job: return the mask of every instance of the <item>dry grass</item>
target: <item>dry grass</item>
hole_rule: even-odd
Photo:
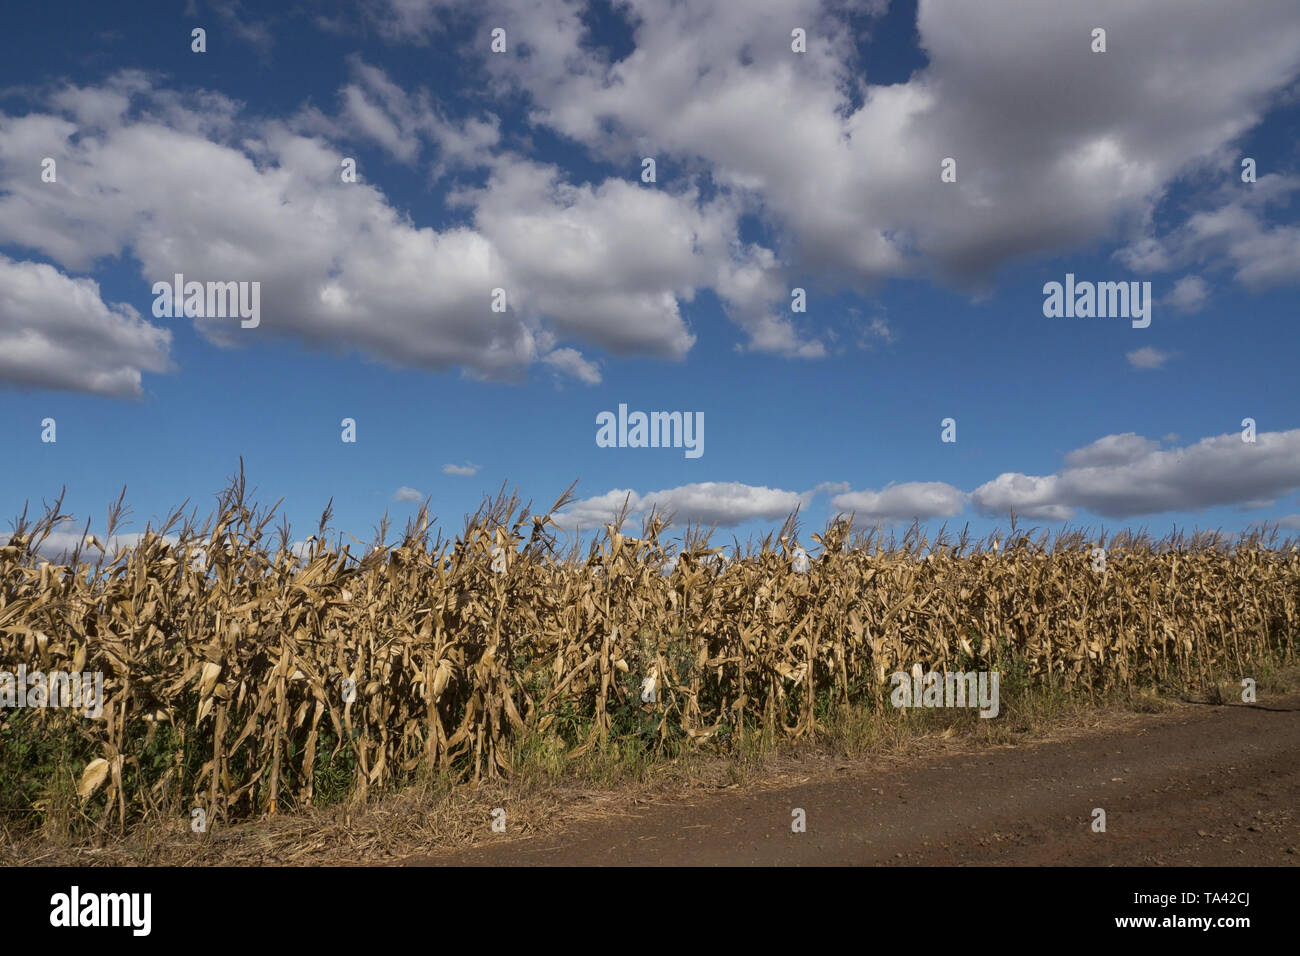
[[[320,816],[402,799],[401,790],[473,800],[516,777],[557,780],[579,765],[593,779],[651,779],[669,758],[755,753],[758,743],[832,738],[847,714],[890,714],[888,676],[896,670],[998,670],[1004,697],[1039,692],[1044,714],[1016,717],[1032,725],[1060,703],[1174,686],[1213,696],[1219,680],[1294,661],[1300,562],[1296,548],[1259,538],[1087,539],[1082,532],[1037,537],[1014,531],[1001,542],[927,541],[914,530],[901,542],[851,534],[849,522],[834,522],[819,536],[808,573],[791,570],[796,522],[721,566],[706,534],[689,529],[679,549],[663,542],[665,519],[652,514],[638,538],[611,524],[587,554],[558,553],[548,514],[533,516],[504,493],[485,503],[452,541],[434,537],[423,509],[395,545],[385,543],[387,527],[359,554],[326,540],[328,510],[305,555],[294,555],[286,526],[274,544],[264,539],[272,515],[246,505],[242,469],[204,526],[175,514],[121,554],[48,563],[35,550],[61,516],[57,504],[36,522],[21,520],[0,557],[0,669],[103,671],[106,701],[99,720],[60,710],[0,711],[0,821],[10,842],[37,833],[67,843],[125,833],[185,831],[193,807],[215,824],[296,810],[303,815],[276,825],[330,839]],[[884,745],[891,721],[864,724],[858,746]],[[1090,551],[1107,548],[1106,571],[1094,572]],[[640,701],[647,677],[656,682],[653,703]],[[465,780],[490,784],[463,798]]]
[[[725,755],[694,751],[652,764],[654,770],[593,760],[574,761],[557,773],[533,764],[520,764],[512,776],[469,788],[444,779],[374,798],[368,804],[310,808],[294,814],[265,815],[196,835],[184,819],[154,819],[129,833],[84,845],[33,834],[11,845],[0,844],[0,866],[47,865],[100,866],[149,865],[375,865],[439,856],[473,844],[494,843],[583,828],[588,822],[623,815],[638,805],[693,801],[697,794],[742,788],[750,792],[787,787],[816,778],[829,779],[847,770],[880,772],[997,746],[1036,746],[1101,733],[1124,733],[1137,723],[1149,726],[1151,712],[1176,721],[1197,710],[1148,688],[1130,696],[1118,692],[1096,703],[1039,689],[1005,702],[1011,721],[970,720],[956,710],[908,714],[843,710],[814,738],[763,741],[753,735],[745,748]],[[1269,697],[1300,689],[1300,668],[1273,673]],[[491,832],[492,810],[508,809],[508,834]]]

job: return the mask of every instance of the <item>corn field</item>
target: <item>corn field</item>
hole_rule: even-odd
[[[611,523],[584,551],[558,548],[553,515],[568,502],[572,488],[546,513],[534,515],[503,493],[486,502],[454,538],[444,540],[423,508],[395,544],[385,544],[386,522],[372,544],[327,542],[328,508],[318,534],[294,549],[286,524],[269,534],[272,513],[247,505],[241,473],[202,526],[176,512],[117,554],[92,539],[56,565],[36,551],[61,516],[58,503],[37,521],[22,517],[0,555],[0,670],[103,672],[105,702],[97,719],[67,710],[0,711],[0,738],[23,725],[75,740],[78,763],[68,771],[81,801],[100,828],[124,828],[151,812],[199,808],[228,820],[319,801],[324,779],[360,801],[433,770],[467,782],[509,773],[512,749],[531,736],[552,739],[572,758],[632,733],[654,745],[718,747],[749,732],[804,737],[835,707],[888,708],[889,674],[921,664],[926,670],[1019,668],[1027,682],[1092,693],[1144,684],[1194,685],[1220,674],[1247,676],[1261,660],[1293,660],[1300,586],[1300,553],[1256,537],[1088,538],[1081,530],[1052,536],[1013,531],[998,543],[925,539],[914,527],[900,543],[832,521],[806,553],[796,548],[797,514],[778,532],[726,558],[701,529],[688,529],[677,545],[665,544],[666,516],[650,515],[635,538]],[[1104,570],[1096,570],[1092,548],[1106,548]]]

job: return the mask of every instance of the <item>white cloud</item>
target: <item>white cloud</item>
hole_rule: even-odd
[[[1195,312],[1203,308],[1209,296],[1209,287],[1204,279],[1196,275],[1186,275],[1177,280],[1169,294],[1164,299],[1165,303],[1180,311],[1187,312]]]
[[[1183,448],[1162,450],[1155,444],[1132,434],[1109,436],[1067,457],[1066,467],[1056,475],[1038,477],[1008,472],[974,490],[970,496],[977,509],[985,514],[1005,514],[1010,508],[1027,517],[1067,520],[1081,507],[1109,519],[1273,501],[1300,487],[1300,429],[1283,432],[1258,433],[1256,443],[1242,442],[1239,432],[1209,438]]]
[[[1233,202],[1215,211],[1197,213],[1189,219],[1184,236],[1189,254],[1202,256],[1217,255],[1227,259],[1235,269],[1234,278],[1251,290],[1300,282],[1300,227],[1289,224],[1269,225],[1261,212],[1250,208],[1245,202]],[[1299,180],[1291,188],[1300,187]]]
[[[143,396],[142,372],[165,372],[172,368],[168,355],[172,332],[148,323],[129,305],[104,303],[96,281],[69,277],[48,264],[14,261],[0,253],[0,382],[88,393],[115,398],[139,398]]]
[[[557,169],[510,154],[470,157],[498,137],[493,123],[446,123],[430,110],[425,95],[407,94],[375,67],[353,61],[357,81],[345,90],[343,116],[335,120],[308,109],[287,123],[245,117],[239,103],[210,92],[181,95],[153,87],[141,73],[120,73],[100,88],[68,87],[54,96],[55,113],[0,117],[0,241],[36,250],[71,269],[86,270],[104,256],[129,256],[141,261],[144,288],[182,272],[188,280],[259,281],[265,319],[254,334],[215,319],[195,322],[209,340],[229,346],[281,335],[343,351],[357,350],[397,365],[441,369],[459,366],[480,377],[519,380],[531,363],[544,361],[591,383],[597,375],[595,363],[557,345],[562,335],[621,354],[680,359],[696,342],[679,308],[702,288],[718,287],[728,313],[751,332],[752,347],[794,355],[821,355],[821,343],[802,339],[769,299],[781,292],[771,251],[737,242],[739,208],[725,195],[704,203],[694,189],[671,192],[620,179],[573,187]],[[328,139],[360,130],[402,160],[418,156],[422,136],[442,146],[438,162],[486,163],[492,171],[484,187],[451,193],[449,205],[470,208],[474,227],[420,228],[370,183],[340,183],[339,150]],[[56,149],[61,157],[59,190],[33,180],[30,159]],[[489,309],[495,288],[506,289],[508,312]],[[93,119],[99,135],[78,137]]]
[[[1171,358],[1170,354],[1149,346],[1146,346],[1127,353],[1127,360],[1135,369],[1159,369]]]
[[[1300,226],[1268,222],[1269,210],[1289,207],[1300,188],[1300,177],[1268,174],[1249,186],[1220,187],[1216,192],[1217,204],[1212,208],[1195,212],[1181,225],[1160,237],[1146,236],[1118,252],[1117,257],[1130,264],[1148,263],[1153,269],[1166,269],[1208,261],[1220,262],[1232,269],[1234,278],[1250,291],[1300,282]],[[1192,311],[1201,306],[1204,293],[1209,294],[1195,275],[1179,279],[1168,301]]]
[[[632,489],[617,489],[574,503],[558,518],[564,528],[595,529],[612,520],[627,500],[630,518],[642,517],[654,506],[662,512],[676,512],[677,523],[695,521],[727,527],[751,521],[779,521],[799,506],[806,508],[817,495],[829,494],[831,509],[840,514],[853,513],[860,523],[896,523],[952,517],[962,513],[968,503],[986,516],[1005,516],[1013,509],[1019,517],[1056,522],[1068,521],[1082,508],[1107,518],[1123,518],[1232,505],[1247,510],[1265,507],[1300,487],[1300,431],[1258,433],[1256,444],[1243,443],[1239,433],[1208,438],[1186,447],[1162,450],[1161,443],[1133,433],[1108,435],[1068,454],[1061,472],[1044,476],[1006,472],[968,493],[945,482],[906,482],[853,492],[846,482],[824,482],[807,491],[797,492],[733,482],[703,482],[642,494]]]
[[[993,480],[982,485],[971,494],[971,499],[979,511],[987,515],[1006,515],[1012,510],[1025,518],[1064,521],[1073,516],[1075,510],[1067,505],[1059,503],[1060,481],[1056,476],[1031,476],[1019,473],[1003,473]]]
[[[101,135],[74,140],[76,122],[37,113],[0,119],[0,241],[36,249],[70,268],[87,269],[101,256],[132,255],[142,263],[142,291],[180,271],[190,280],[259,280],[264,319],[255,333],[220,320],[196,322],[206,337],[223,344],[256,342],[262,336],[287,336],[342,350],[356,349],[398,365],[433,368],[463,367],[479,376],[517,380],[528,365],[554,353],[554,337],[544,326],[626,353],[681,357],[694,341],[678,312],[677,295],[690,296],[709,271],[691,245],[710,231],[713,246],[726,247],[723,220],[707,221],[686,201],[621,185],[566,191],[548,168],[502,162],[480,210],[484,230],[417,228],[372,185],[339,183],[338,151],[319,138],[298,135],[279,123],[241,124],[233,146],[238,106],[224,100],[202,101],[202,113],[160,90],[140,93],[145,119],[112,122],[119,104],[93,94],[85,108],[110,124]],[[29,155],[60,150],[60,190],[33,181]],[[592,370],[561,351],[551,363],[591,380]],[[491,312],[491,293],[497,286],[507,290],[510,312]],[[647,221],[661,236],[653,249],[640,241]],[[102,391],[131,392],[132,382],[95,384]],[[74,90],[60,94],[69,110],[85,93]],[[76,375],[76,368],[49,377],[56,385]]]
[[[397,490],[393,495],[393,501],[403,502],[418,503],[423,501],[425,497],[421,492],[408,486],[401,486]]]
[[[1300,277],[1300,227],[1270,224],[1266,212],[1297,188],[1287,177],[1267,176],[1167,235],[1150,235],[1154,209],[1173,181],[1221,161],[1300,71],[1300,23],[1291,0],[1258,0],[1249,17],[1215,0],[1107,0],[1066,8],[1017,0],[933,0],[919,5],[917,32],[929,64],[903,83],[874,87],[844,17],[883,5],[771,0],[747,2],[628,0],[612,9],[633,28],[636,51],[614,63],[590,43],[582,4],[565,0],[371,0],[364,9],[387,37],[426,41],[455,17],[474,16],[473,43],[500,20],[528,55],[484,56],[490,84],[526,93],[529,118],[629,172],[605,181],[571,185],[557,169],[503,152],[496,116],[447,119],[426,90],[407,91],[378,68],[356,59],[334,118],[308,109],[284,123],[247,116],[238,102],[216,93],[162,90],[145,74],[127,70],[96,86],[61,89],[43,108],[0,117],[0,242],[36,250],[69,271],[86,271],[103,256],[135,257],[149,283],[183,271],[188,278],[261,280],[265,319],[255,335],[201,321],[203,334],[226,345],[280,335],[422,369],[462,368],[477,376],[519,380],[533,363],[547,362],[591,381],[595,363],[571,355],[588,345],[623,354],[680,359],[696,342],[681,307],[709,288],[746,336],[744,348],[809,359],[827,354],[814,319],[789,313],[791,275],[812,275],[853,289],[889,277],[930,275],[979,284],[1010,259],[1128,235],[1127,261],[1149,269],[1222,261],[1251,289]],[[489,168],[486,185],[451,196],[468,208],[474,227],[423,229],[372,185],[339,183],[340,137],[372,140],[400,162],[427,161],[434,176],[457,164]],[[676,181],[638,182],[639,159],[652,155],[683,170]],[[771,228],[773,249],[739,241],[741,215],[755,213]],[[60,189],[34,180],[32,162],[58,149]],[[1113,42],[1109,53],[1090,53],[1090,30],[1104,20]],[[786,22],[808,28],[808,53],[792,54]],[[486,305],[493,287],[507,288],[511,311],[493,314]],[[958,183],[939,183],[939,160],[957,158]],[[1172,301],[1191,305],[1199,288],[1184,278]],[[133,394],[129,371],[107,391]],[[39,376],[56,384],[77,376],[65,370]]]
[[[636,52],[616,62],[602,62],[588,45],[579,3],[548,0],[517,11],[512,4],[489,0],[487,20],[509,7],[516,29],[535,48],[528,57],[488,57],[487,68],[532,97],[534,118],[619,164],[665,154],[703,165],[724,188],[749,198],[785,237],[794,264],[860,280],[928,272],[966,279],[988,278],[1008,258],[1076,245],[1145,222],[1170,182],[1216,158],[1259,119],[1271,98],[1288,87],[1300,66],[1300,25],[1290,0],[1267,0],[1249,19],[1212,0],[1154,0],[1141,4],[1107,0],[1077,8],[1003,0],[973,6],[965,0],[931,0],[920,5],[916,30],[930,64],[902,84],[867,87],[844,13],[853,7],[806,0],[754,0],[743,5],[687,0],[665,7],[656,0],[632,0],[617,7],[635,29]],[[787,31],[770,29],[773,22],[802,24],[810,32],[808,53],[792,55]],[[1091,28],[1104,20],[1113,46],[1103,57],[1089,50]],[[957,158],[958,184],[939,185],[939,160]]]
[[[543,357],[542,361],[553,366],[562,372],[587,384],[593,385],[600,384],[602,379],[598,366],[584,358],[577,350],[570,348],[555,349]]]
[[[949,517],[960,513],[964,508],[966,496],[960,489],[942,482],[905,482],[887,486],[878,492],[870,490],[852,491],[836,495],[831,500],[832,507],[843,513],[853,512],[857,520],[868,523],[877,522],[901,522],[915,519],[926,520],[939,517]]]
[[[701,482],[642,494],[626,489],[614,489],[602,495],[575,502],[555,517],[562,528],[596,529],[613,520],[627,500],[630,516],[643,516],[655,507],[661,513],[674,513],[677,525],[692,522],[729,528],[753,520],[780,520],[793,512],[803,501],[800,493],[735,482]]]
[[[518,308],[546,314],[557,332],[597,343],[613,352],[677,359],[683,357],[695,342],[680,313],[679,299],[691,299],[695,288],[711,279],[712,263],[700,248],[722,253],[728,240],[726,214],[715,207],[698,209],[693,192],[676,196],[621,180],[608,180],[598,186],[565,184],[557,169],[510,156],[498,160],[484,189],[457,193],[457,202],[474,206],[474,225],[511,266],[513,295]]]
[[[1140,436],[1133,432],[1106,436],[1067,454],[1065,460],[1069,468],[1081,468],[1130,464],[1140,460],[1158,448],[1158,443]]]
[[[248,152],[208,138],[201,126],[218,127],[220,110],[193,117],[177,106],[180,123],[169,125],[140,119],[73,143],[76,126],[36,114],[3,120],[6,134],[0,137],[0,241],[35,248],[73,268],[85,268],[101,256],[132,254],[142,262],[142,298],[153,284],[181,271],[189,280],[260,280],[263,322],[255,332],[215,320],[196,323],[212,340],[250,342],[265,334],[292,336],[341,349],[356,348],[398,364],[442,368],[460,364],[483,375],[508,376],[535,359],[534,330],[516,317],[489,312],[489,293],[507,271],[488,242],[470,231],[416,229],[368,185],[338,183],[338,153],[319,140],[298,136],[272,123],[246,131]],[[35,139],[54,133],[61,153],[60,173],[71,181],[67,190],[32,185],[17,163]]]
[[[352,136],[375,142],[399,162],[410,164],[422,155],[426,144],[434,145],[437,155],[432,168],[435,179],[454,169],[480,167],[488,164],[501,138],[499,117],[491,113],[451,121],[437,106],[428,88],[407,89],[392,80],[383,69],[367,63],[355,55],[348,59],[352,80],[339,90],[340,109],[337,117],[330,117],[313,108],[304,109],[293,121],[294,127],[302,132],[338,137]]]
[[[827,481],[820,483],[808,492],[805,492],[803,498],[806,505],[816,496],[824,494],[833,495],[845,493],[851,491],[851,484],[846,481]]]
[[[405,102],[405,92],[392,85],[372,68],[362,67],[362,76],[382,84],[376,91],[372,83],[350,84],[341,93],[343,104],[341,118],[351,129],[382,146],[398,160],[409,163],[415,159],[421,149],[419,138],[410,126],[409,118],[400,114],[395,116],[381,105],[380,99],[373,96],[377,91],[382,97],[389,87]],[[393,98],[388,98],[389,105],[393,105]]]
[[[482,466],[471,463],[466,463],[465,465],[449,464],[445,464],[442,469],[444,474],[466,477],[476,475]]]
[[[591,45],[581,2],[538,0],[522,7],[505,0],[478,0],[459,9],[480,14],[478,42],[491,25],[508,20],[528,55],[487,57],[484,64],[502,87],[521,90],[532,104],[530,119],[586,146],[600,157],[633,170],[644,155],[679,160],[689,174],[706,171],[734,210],[759,213],[779,238],[782,255],[752,247],[728,264],[717,249],[703,256],[720,264],[710,282],[749,339],[745,347],[794,357],[821,358],[827,349],[815,328],[797,328],[787,308],[791,272],[819,274],[840,285],[924,273],[976,284],[986,282],[1007,260],[1140,232],[1172,182],[1217,161],[1300,71],[1300,21],[1290,15],[1291,0],[1264,0],[1266,7],[1247,19],[1214,1],[1156,0],[1138,5],[1115,0],[1069,10],[1012,0],[974,7],[963,0],[933,0],[919,6],[917,30],[929,63],[904,83],[871,87],[872,63],[861,63],[846,14],[882,11],[883,3],[834,4],[811,0],[754,0],[743,5],[687,0],[665,7],[656,0],[627,0],[612,11],[627,22],[636,50],[614,62],[605,48]],[[1220,254],[1243,263],[1237,278],[1255,284],[1297,272],[1291,232],[1256,223],[1254,232]],[[1125,253],[1136,269],[1166,269],[1176,256],[1159,237],[1138,235]],[[408,36],[424,40],[450,4],[406,0],[401,6]],[[1089,50],[1091,29],[1100,18],[1124,43],[1102,56]],[[787,31],[773,31],[769,24],[788,21],[808,28],[809,52],[792,55]],[[939,160],[958,159],[958,184],[939,185]],[[1173,301],[1189,308],[1197,286],[1184,283]]]

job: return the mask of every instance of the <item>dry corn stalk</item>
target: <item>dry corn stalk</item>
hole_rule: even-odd
[[[556,553],[548,515],[530,516],[503,493],[485,504],[454,541],[430,540],[430,518],[422,511],[396,545],[379,544],[359,557],[314,535],[301,557],[289,548],[287,528],[276,549],[261,541],[270,516],[245,505],[242,474],[202,529],[173,518],[119,554],[51,564],[35,551],[59,511],[18,531],[0,553],[0,669],[102,671],[107,701],[99,719],[50,710],[36,718],[88,734],[96,751],[79,770],[77,793],[98,808],[103,825],[123,826],[152,806],[206,807],[208,813],[245,816],[315,799],[322,767],[345,767],[357,799],[406,781],[423,766],[475,778],[508,772],[512,744],[525,734],[558,735],[573,756],[603,745],[613,734],[634,732],[703,742],[748,720],[797,737],[815,731],[819,699],[880,708],[889,674],[923,664],[928,669],[994,669],[1014,659],[1028,680],[1087,690],[1246,671],[1264,657],[1292,657],[1300,596],[1300,554],[1253,537],[1230,546],[1214,536],[1156,542],[1129,535],[1109,541],[1106,573],[1096,573],[1081,533],[1037,540],[1014,533],[993,549],[924,541],[914,529],[899,547],[869,536],[852,541],[846,521],[825,529],[815,557],[783,537],[721,563],[706,537],[690,533],[677,551],[661,542],[665,523],[653,514],[638,538],[611,524],[586,558]],[[170,766],[143,758],[161,732],[175,740]]]

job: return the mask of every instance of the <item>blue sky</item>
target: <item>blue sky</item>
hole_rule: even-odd
[[[861,525],[996,528],[1013,507],[1025,525],[1243,529],[1264,521],[1300,529],[1300,402],[1295,384],[1300,182],[1300,8],[1259,0],[1248,16],[1216,3],[979,4],[755,0],[754,4],[416,0],[258,5],[194,1],[189,4],[54,4],[10,10],[0,64],[0,410],[0,508],[8,517],[68,486],[65,510],[101,529],[104,508],[126,484],[135,530],[187,498],[204,513],[241,456],[260,501],[283,503],[301,538],[333,497],[336,528],[364,539],[387,508],[399,527],[426,495],[447,530],[504,481],[543,508],[577,478],[568,526],[597,527],[626,493],[746,539],[801,503],[805,537],[838,512],[855,512]],[[260,320],[154,317],[152,285],[180,271],[188,280],[261,282]],[[597,448],[596,415],[628,409],[704,413],[704,455],[691,460],[680,448]],[[1135,328],[1128,318],[1046,318],[1043,286],[1070,273],[1081,281],[1151,283],[1150,327]],[[342,158],[356,159],[358,182],[341,182]],[[340,441],[342,418],[356,419],[357,442]],[[807,312],[791,312],[792,289],[806,290]],[[941,182],[941,161],[956,159],[956,182]],[[41,442],[44,418],[56,419],[57,442]],[[1256,160],[1256,182],[1242,182],[1242,158]],[[490,52],[495,27],[506,30],[506,52]],[[496,288],[505,288],[508,312],[489,309]],[[656,182],[642,182],[643,158],[656,159]],[[191,51],[193,28],[206,30],[206,52]],[[941,420],[952,417],[957,441],[941,442]],[[1106,52],[1092,51],[1094,27],[1106,29]],[[42,159],[55,159],[56,181],[42,182]],[[806,53],[792,50],[794,28],[806,31]]]

